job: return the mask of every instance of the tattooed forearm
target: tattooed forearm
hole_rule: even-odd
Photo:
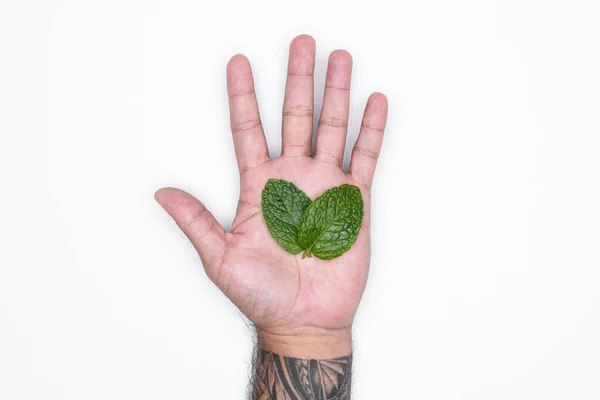
[[[350,400],[352,355],[327,360],[302,359],[282,356],[259,348],[256,355],[254,381],[252,391],[252,400],[323,400],[327,399],[344,400]]]

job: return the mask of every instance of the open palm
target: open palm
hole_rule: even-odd
[[[346,136],[350,97],[351,56],[341,49],[330,54],[325,93],[316,142],[316,155],[311,154],[314,101],[313,76],[315,57],[315,42],[310,36],[302,35],[292,40],[283,110],[282,153],[278,158],[270,159],[259,115],[250,65],[245,56],[235,55],[228,64],[227,75],[232,131],[240,174],[241,187],[237,213],[230,232],[226,232],[200,202],[190,195],[177,189],[165,188],[157,192],[156,199],[175,220],[197,249],[208,276],[265,335],[278,336],[325,335],[332,332],[349,330],[366,283],[370,254],[370,187],[387,117],[386,97],[378,93],[371,95],[367,104],[359,137],[353,151],[349,172],[345,173],[341,168]],[[356,242],[351,249],[340,257],[327,261],[290,254],[281,248],[269,234],[262,214],[261,193],[269,178],[284,179],[293,183],[313,199],[332,187],[345,183],[356,185],[360,188],[364,202],[363,224]]]

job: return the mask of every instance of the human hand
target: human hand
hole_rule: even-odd
[[[315,42],[310,36],[302,35],[294,39],[291,44],[282,120],[282,150],[280,158],[270,159],[260,119],[250,64],[244,56],[234,55],[227,67],[227,81],[234,146],[240,174],[240,195],[237,212],[230,232],[226,232],[202,203],[187,193],[173,188],[162,188],[154,197],[173,218],[198,251],[207,275],[256,327],[262,347],[282,355],[306,358],[330,358],[349,354],[351,350],[351,326],[367,280],[370,255],[370,188],[387,118],[387,100],[383,94],[373,93],[367,103],[359,136],[353,150],[348,174],[341,169],[348,123],[352,61],[350,54],[342,50],[333,51],[329,58],[323,104],[316,137],[316,155],[310,155],[313,129]],[[357,239],[351,249],[340,257],[327,261],[289,254],[277,244],[268,231],[262,214],[261,193],[269,178],[283,179],[292,182],[312,199],[332,187],[347,183],[360,187],[364,203],[363,223]]]

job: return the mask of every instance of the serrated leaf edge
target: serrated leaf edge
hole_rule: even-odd
[[[263,217],[266,223],[267,218],[265,217],[264,210],[264,205],[265,190],[270,183],[273,184],[276,182],[282,182],[293,185],[297,190],[306,196],[310,201],[309,206],[312,204],[312,201],[308,195],[295,184],[291,181],[287,181],[283,179],[269,178],[266,183],[261,194],[261,210]],[[301,250],[296,253],[293,253],[282,247],[271,230],[269,224],[266,224],[268,230],[270,235],[281,248],[292,255],[296,255],[300,253],[305,250],[296,240],[296,243]],[[280,200],[289,216],[292,217],[292,213],[283,200],[279,194],[275,191],[273,191]],[[297,226],[294,223],[290,223],[279,218],[277,218],[278,221],[289,226],[292,226],[299,230],[299,221]],[[289,218],[293,222],[294,218]],[[304,215],[305,209],[302,215]]]
[[[303,252],[302,259],[308,257],[312,257],[311,251],[312,247],[325,233],[333,223],[338,220],[333,220],[325,227],[321,233],[311,244],[307,249],[304,249],[304,254]],[[352,188],[356,188],[358,191],[360,200],[364,208],[364,203],[362,199],[362,195],[359,188],[357,186],[348,184],[344,184],[328,189],[322,194],[313,200],[309,206],[319,198],[325,195],[329,191],[337,188],[341,188],[345,186]],[[364,215],[364,210],[361,210],[361,222]],[[352,244],[353,245],[355,243],[356,239]],[[307,208],[303,214],[306,213]],[[360,233],[360,226],[359,231]],[[357,236],[358,238],[358,233]]]

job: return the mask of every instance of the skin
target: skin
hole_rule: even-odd
[[[161,188],[155,195],[156,200],[170,214],[198,251],[207,275],[220,289],[256,326],[261,347],[285,356],[304,358],[332,358],[351,354],[351,326],[367,281],[370,256],[370,188],[387,118],[387,100],[383,94],[373,93],[367,102],[359,136],[353,150],[348,174],[341,167],[346,139],[349,111],[352,56],[344,50],[335,50],[329,57],[323,104],[316,137],[316,154],[311,155],[311,142],[313,133],[315,41],[311,36],[300,35],[291,42],[283,111],[281,156],[270,159],[260,119],[250,64],[244,55],[233,56],[227,66],[227,85],[229,97],[231,126],[240,177],[240,196],[236,216],[230,232],[226,232],[201,202],[186,192],[173,188]],[[313,200],[329,188],[345,183],[359,186],[364,202],[363,224],[356,242],[347,253],[331,261],[322,261],[315,257],[302,259],[302,254],[291,255],[278,246],[267,230],[261,208],[261,193],[268,178],[278,178],[293,182]]]

